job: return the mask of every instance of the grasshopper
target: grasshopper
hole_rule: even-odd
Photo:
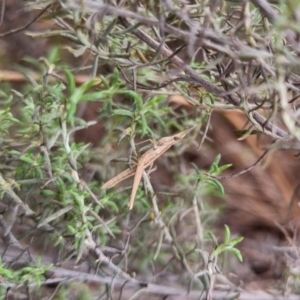
[[[135,196],[142,177],[143,171],[150,166],[152,166],[155,160],[161,156],[172,146],[183,139],[187,134],[195,128],[195,125],[193,127],[174,135],[167,137],[161,138],[154,146],[154,147],[145,152],[138,161],[137,165],[132,168],[129,168],[105,183],[101,188],[104,189],[109,189],[113,187],[119,183],[133,176],[134,176],[134,179],[130,199],[127,207],[131,210],[133,207]]]

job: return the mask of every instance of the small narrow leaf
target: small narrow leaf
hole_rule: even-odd
[[[38,223],[38,228],[39,228],[47,224],[63,215],[69,211],[73,208],[70,204],[69,206],[66,207],[60,210],[59,210],[53,214],[48,217],[39,224]]]
[[[133,113],[131,111],[123,109],[116,109],[112,111],[112,115],[117,115],[128,116],[132,118],[133,118]]]
[[[231,167],[233,165],[231,164],[225,164],[227,165],[220,166],[218,169],[218,174]]]
[[[242,237],[238,237],[234,239],[227,243],[228,245],[228,246],[232,247],[236,245],[236,244],[241,242],[244,238]]]
[[[213,241],[214,246],[218,246],[217,238],[216,237],[212,232],[208,232],[208,234],[211,238]]]
[[[119,83],[119,72],[117,68],[115,68],[114,73],[112,80],[112,86],[114,86]]]
[[[146,119],[144,115],[141,115],[142,132],[142,137],[146,134],[148,127]]]
[[[135,102],[139,108],[139,109],[143,109],[142,108],[144,104],[142,99],[140,95],[137,93],[133,91],[129,90],[119,90],[118,92],[117,90],[115,94],[124,95],[130,96],[130,97],[134,98]]]
[[[193,167],[197,175],[199,175],[199,179],[201,179],[201,174],[199,169],[198,166],[197,166],[193,163],[190,164],[193,166]]]
[[[72,73],[67,69],[64,70],[67,81],[68,82],[69,92],[70,95],[73,95],[75,90],[75,79]]]
[[[221,155],[219,153],[214,160],[213,163],[217,165],[218,165],[221,159]]]
[[[217,180],[213,178],[207,178],[207,183],[215,187],[217,191],[219,191],[221,196],[225,196],[223,195],[225,194],[223,185]]]
[[[67,225],[68,230],[72,233],[70,234],[76,234],[77,232],[77,231],[73,226],[69,225]]]
[[[19,159],[20,160],[27,163],[34,165],[35,163],[35,161],[34,161],[30,158],[29,157],[24,155],[25,156],[20,156]]]
[[[224,225],[225,231],[224,243],[228,243],[230,239],[230,229],[229,228],[226,224]]]
[[[110,87],[107,81],[104,76],[101,75],[100,77],[104,86],[107,91],[108,89],[109,91]]]
[[[88,93],[80,97],[79,102],[92,101],[97,101],[104,98],[109,97],[111,93],[110,91],[97,91],[99,92]]]
[[[243,258],[241,253],[240,250],[239,250],[235,248],[228,250],[233,253],[239,260],[241,262],[243,262]]]
[[[211,166],[210,165],[209,173],[214,174],[218,173],[218,170],[219,168],[217,164],[213,162]]]
[[[246,130],[242,130],[238,131],[239,135],[242,135],[236,140],[240,141],[245,140],[249,136],[253,134],[254,126],[251,126],[250,128]]]

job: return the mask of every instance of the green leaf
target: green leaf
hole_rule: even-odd
[[[235,245],[243,240],[243,237],[239,237],[235,239],[226,243],[224,243],[220,245],[212,252],[211,256],[217,256],[221,253],[225,251],[231,251],[233,250]]]
[[[123,109],[116,109],[112,111],[112,114],[115,115],[129,116],[129,117],[133,118],[134,115],[133,114],[131,111]]]
[[[218,174],[231,167],[233,165],[231,164],[225,164],[227,165],[220,166],[218,169]]]
[[[103,39],[106,38],[111,32],[118,20],[118,18],[114,18],[112,21],[105,30],[102,35],[101,38],[101,39],[105,40]]]
[[[49,196],[53,197],[56,196],[56,192],[52,191],[54,190],[49,190],[43,189],[45,190],[42,190],[40,194],[44,196]]]
[[[33,160],[29,157],[25,155],[23,155],[19,157],[19,161],[20,160],[24,162],[26,162],[33,165],[35,164],[35,161]]]
[[[158,122],[163,129],[167,129],[167,127],[164,120],[163,120],[157,112],[156,114],[154,110],[153,112],[153,115],[154,117]]]
[[[71,70],[66,69],[64,70],[68,85],[69,89],[69,94],[72,95],[74,94],[75,88],[76,87],[75,83],[75,79],[73,75],[70,71]]]
[[[217,180],[213,178],[207,178],[206,180],[207,184],[209,184],[215,187],[217,191],[219,191],[221,196],[224,196],[225,193],[223,185]]]
[[[62,243],[64,243],[64,240],[62,236],[57,236],[57,237],[54,244],[55,247],[61,244]],[[68,224],[67,226],[69,226]]]
[[[103,91],[101,91],[90,93],[83,95],[80,97],[79,102],[90,101],[97,101],[104,98],[112,96],[111,95],[111,91],[107,90]]]
[[[64,181],[63,182],[62,178],[58,177],[56,178],[56,182],[58,185],[59,191],[60,193],[64,193],[66,191],[66,187]]]
[[[189,176],[189,181],[201,181],[202,179],[202,175],[201,174],[199,175],[196,174]]]
[[[218,165],[221,159],[221,155],[219,153],[214,160],[213,163],[214,164]]]
[[[118,213],[119,212],[119,208],[114,201],[108,201],[106,205],[107,208],[111,208],[114,212]]]
[[[36,173],[37,173],[36,177],[39,178],[43,178],[43,170],[42,172],[41,168],[36,168]]]
[[[69,205],[69,206],[63,208],[57,211],[56,212],[45,219],[40,223],[38,224],[37,228],[39,228],[49,223],[63,215],[69,211],[72,210],[73,206]]]
[[[72,232],[70,233],[75,235],[77,233],[77,229],[76,229],[72,226],[70,225],[67,225],[67,230],[68,228],[69,232]]]
[[[226,224],[224,225],[225,231],[224,243],[228,243],[230,239],[230,229],[229,228]]]
[[[209,231],[207,234],[210,236],[213,241],[214,246],[218,246],[218,242],[216,237],[213,233]]]
[[[208,172],[212,174],[214,174],[218,173],[219,168],[217,164],[216,163],[212,163],[212,166],[211,164],[210,168]]]
[[[226,250],[228,250],[227,246],[224,244],[219,245],[211,254],[211,257],[217,256]]]
[[[198,167],[198,165],[197,167],[194,163],[190,163],[193,167],[196,173],[199,177],[199,180],[201,180],[201,173]]]
[[[215,104],[215,100],[216,98],[210,93],[207,94],[207,95],[209,98],[211,102],[211,104]]]
[[[242,237],[238,237],[234,239],[227,243],[229,247],[232,247],[236,245],[236,244],[241,242],[244,238]]]
[[[153,132],[151,128],[147,126],[147,133],[154,139],[158,139],[158,136]]]
[[[5,98],[9,97],[8,96],[3,90],[0,90],[0,97]],[[20,94],[21,98],[23,95],[18,92],[16,93]],[[12,92],[14,91],[12,90],[11,90]]]
[[[123,95],[132,97],[135,101],[135,102],[137,105],[139,109],[143,109],[142,108],[144,104],[142,99],[140,95],[137,93],[133,91],[129,90],[118,90],[120,91],[116,91],[115,94]]]
[[[83,254],[85,247],[85,236],[82,232],[80,237],[78,245],[77,252],[76,265],[79,262]]]
[[[20,156],[21,152],[15,150],[12,150],[8,151],[8,155],[9,154],[13,156]]]
[[[73,94],[71,94],[70,101],[77,104],[86,91],[90,89],[91,87],[95,85],[98,80],[96,79],[92,79],[79,86],[81,87],[76,88]]]
[[[112,86],[113,86],[119,83],[119,72],[117,68],[114,69],[114,74],[112,78]],[[116,21],[116,20],[117,19],[113,20]]]
[[[166,96],[156,96],[152,98],[147,104],[148,105],[155,106],[159,105],[166,100]]]
[[[148,125],[147,126],[147,121],[144,115],[141,115],[141,119],[140,117],[142,128],[142,137],[147,133]]]
[[[110,87],[105,77],[101,75],[100,74],[100,78],[106,90],[109,90],[110,88]]]
[[[239,250],[235,248],[228,250],[233,253],[239,260],[241,262],[243,262],[243,258],[241,253],[240,250]]]
[[[110,199],[113,195],[114,194],[109,194],[101,198],[101,202],[105,207],[109,208],[109,207],[115,211],[113,212],[119,212],[119,209],[115,202],[110,200]]]
[[[60,49],[62,48],[58,47],[54,47],[52,48],[51,48],[47,56],[49,63],[53,64],[57,61],[59,60],[60,56]]]

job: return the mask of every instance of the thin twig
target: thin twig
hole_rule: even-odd
[[[43,15],[52,4],[50,4],[43,9],[30,21],[25,25],[8,31],[3,33],[0,33],[0,37],[5,37],[22,31],[26,29],[38,19]]]

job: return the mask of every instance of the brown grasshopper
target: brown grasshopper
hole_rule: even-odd
[[[129,168],[105,183],[101,188],[104,189],[109,189],[128,178],[134,176],[134,179],[131,193],[130,200],[127,207],[131,210],[133,207],[134,201],[138,187],[142,177],[143,171],[154,163],[154,161],[167,151],[169,148],[181,140],[191,131],[196,127],[194,125],[193,127],[172,136],[162,138],[157,142],[155,146],[144,153],[138,161],[137,165],[132,168]]]

